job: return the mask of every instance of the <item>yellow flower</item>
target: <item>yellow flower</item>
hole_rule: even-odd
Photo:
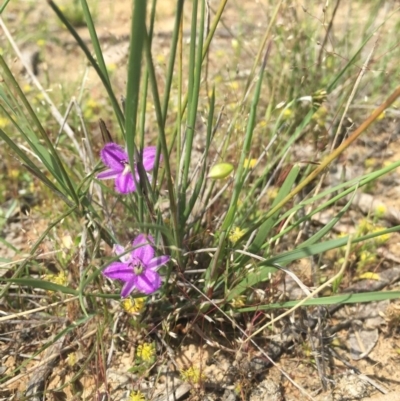
[[[155,350],[154,343],[144,343],[139,345],[137,349],[136,354],[138,358],[145,362],[152,362],[154,358],[155,352]]]
[[[279,192],[279,189],[275,187],[271,187],[267,190],[267,194],[266,197],[271,200],[274,200],[277,196]]]
[[[235,227],[235,229],[230,232],[229,239],[234,245],[246,232],[245,230],[241,230],[239,227]]]
[[[66,272],[59,272],[58,274],[54,275],[53,274],[45,275],[45,280],[59,285],[63,285],[65,286],[68,282],[67,275],[64,273]]]
[[[370,168],[374,167],[376,163],[376,159],[374,158],[367,158],[366,160],[365,158],[364,165],[366,168]]]
[[[379,281],[381,278],[379,274],[371,272],[366,272],[362,274],[357,277],[361,280],[362,279],[374,280]]]
[[[145,401],[146,399],[144,395],[139,391],[132,391],[129,396],[129,401]]]
[[[198,384],[205,380],[206,378],[205,373],[201,372],[199,368],[194,367],[190,367],[190,368],[182,370],[181,372],[181,376],[183,381],[188,382],[192,384]]]
[[[246,158],[244,162],[244,168],[248,168],[250,169],[254,168],[255,164],[256,166],[257,160],[258,159],[252,158],[253,159],[248,159]]]
[[[11,169],[9,172],[9,177],[12,178],[18,178],[20,174],[21,171],[17,169]]]
[[[117,65],[114,63],[110,63],[106,65],[106,67],[108,71],[108,72],[112,73],[113,72],[117,69]]]
[[[364,235],[370,233],[373,229],[374,228],[372,223],[367,219],[361,219],[357,230],[358,235]]]
[[[230,84],[231,89],[233,90],[237,90],[239,89],[239,85],[238,81],[231,81]]]
[[[25,84],[22,88],[22,89],[24,93],[28,93],[32,91],[33,89],[31,85],[29,84]]]
[[[240,395],[242,393],[243,387],[241,383],[240,382],[236,382],[235,386],[234,387],[234,392],[238,395]]]
[[[9,120],[8,119],[4,117],[0,117],[0,128],[6,128],[9,123]]]
[[[380,245],[386,242],[390,239],[391,234],[390,233],[386,233],[374,238],[375,242],[379,245]],[[379,232],[385,229],[384,227],[379,227],[379,226],[375,228],[374,227],[373,233]]]
[[[67,360],[67,364],[72,367],[76,365],[77,359],[76,354],[77,353],[73,352],[69,354],[68,353]]]
[[[384,110],[377,118],[376,121],[379,121],[384,119],[386,114]]]
[[[243,307],[244,307],[246,298],[246,296],[242,295],[239,296],[233,299],[230,303],[233,308],[237,309]]]
[[[68,279],[66,274],[64,273],[66,272],[60,272],[60,273],[53,275],[55,274],[49,274],[44,276],[44,280],[56,284],[60,285],[65,286],[68,284]],[[51,296],[53,292],[53,290],[48,290],[46,291],[49,296]]]
[[[160,53],[158,55],[157,53],[156,60],[159,64],[164,64],[166,63],[166,59],[164,54]]]
[[[370,252],[365,250],[366,251],[362,251],[359,256],[360,261],[358,267],[362,267],[374,262],[375,262],[376,258],[376,255]]]
[[[282,117],[284,120],[288,120],[289,119],[293,116],[293,111],[289,108],[285,108],[287,109],[284,109],[282,113]]]
[[[99,108],[99,104],[96,100],[92,98],[88,98],[87,102],[86,103],[86,107],[90,108],[91,109],[95,109]]]
[[[131,314],[136,314],[142,311],[145,305],[145,300],[146,300],[145,296],[140,298],[136,298],[132,299],[129,298],[122,301],[122,306],[125,311]]]
[[[377,205],[374,211],[374,213],[377,218],[381,218],[382,217],[386,214],[387,210],[387,208],[384,204],[380,204],[378,205]]]

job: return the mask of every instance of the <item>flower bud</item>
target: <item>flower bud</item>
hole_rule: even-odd
[[[210,170],[209,175],[208,173],[208,178],[217,179],[223,179],[229,176],[235,167],[230,163],[221,163],[214,165]]]

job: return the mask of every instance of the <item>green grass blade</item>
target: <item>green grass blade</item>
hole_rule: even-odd
[[[204,161],[202,168],[202,170],[196,183],[191,196],[185,210],[184,214],[184,220],[187,221],[199,196],[201,190],[206,176],[206,171],[207,165]],[[213,89],[210,99],[209,106],[209,110],[207,124],[207,135],[205,149],[205,154],[208,154],[211,142],[211,138],[213,129],[213,124],[215,104],[215,90]]]
[[[274,226],[279,216],[279,210],[272,215],[261,225],[257,234],[249,249],[250,253],[257,253],[266,240],[270,232]],[[300,172],[300,165],[294,165],[290,171],[278,193],[278,194],[273,203],[272,206],[273,207],[286,197],[291,190]]]
[[[10,87],[12,87],[22,102],[28,114],[39,133],[46,146],[41,145],[38,138],[35,133],[33,127],[30,127],[29,131],[32,135],[30,138],[30,143],[34,144],[37,154],[46,165],[50,173],[57,179],[58,183],[66,189],[70,197],[78,204],[79,202],[75,189],[70,179],[69,175],[66,171],[57,151],[54,147],[39,120],[16,80],[15,79],[3,57],[0,54],[0,66],[4,73],[4,77]],[[19,126],[15,124],[17,128]]]
[[[55,193],[59,196],[70,206],[72,206],[71,202],[37,167],[27,156],[5,132],[0,128],[0,136],[4,141],[10,148],[20,159],[24,164],[27,169],[38,178]]]
[[[378,291],[374,292],[353,294],[349,293],[319,298],[310,299],[301,304],[303,306],[322,306],[342,304],[350,304],[359,303],[376,302],[386,300],[400,299],[400,291]],[[248,307],[239,309],[238,312],[251,312],[263,310],[267,310],[281,308],[290,308],[296,306],[301,300],[296,301],[289,301],[281,303],[277,303],[266,305],[260,305],[253,307]]]
[[[269,46],[260,69],[257,85],[254,93],[247,125],[246,132],[238,167],[235,178],[234,187],[232,197],[227,214],[222,225],[222,231],[226,231],[233,223],[237,207],[237,203],[243,184],[243,175],[245,158],[247,158],[250,151],[256,118],[257,112],[257,108],[260,96],[264,73],[269,52],[270,47]]]
[[[319,241],[327,234],[332,231],[333,227],[338,223],[343,216],[348,210],[352,204],[355,195],[355,191],[353,195],[351,198],[348,202],[340,211],[337,215],[333,218],[321,229],[305,241],[298,248],[305,247],[315,244],[318,240]]]
[[[248,273],[242,281],[230,290],[226,300],[228,302],[241,294],[252,286],[267,280],[270,278],[270,274],[277,270],[271,266],[275,264],[284,266],[291,262],[298,260],[302,258],[307,258],[311,256],[320,254],[327,251],[341,247],[346,246],[348,240],[347,236],[304,247],[300,247],[292,251],[285,252],[279,255],[270,258],[258,264],[254,271]],[[352,244],[354,244],[386,234],[400,231],[400,226],[396,226],[394,227],[364,236],[352,239]]]
[[[194,0],[192,8],[191,30],[190,43],[189,67],[188,76],[188,117],[184,135],[185,139],[183,162],[183,170],[180,183],[179,198],[179,205],[178,210],[182,211],[179,217],[179,224],[183,227],[185,223],[184,218],[184,211],[186,208],[186,196],[188,184],[188,180],[192,150],[199,98],[199,90],[201,75],[202,52],[204,25],[204,11],[205,5],[202,1],[200,21],[198,23],[198,1]],[[199,33],[196,32],[199,25]]]
[[[111,84],[109,78],[107,69],[104,60],[103,54],[98,38],[97,34],[90,11],[89,7],[86,0],[81,0],[81,4],[84,16],[90,35],[92,44],[95,52],[96,58],[99,68],[108,84],[111,88]]]
[[[138,152],[135,145],[137,124],[137,120],[139,105],[140,83],[143,50],[146,34],[146,10],[147,0],[133,0],[134,10],[131,27],[131,37],[128,64],[128,76],[126,92],[125,107],[125,127],[127,147],[131,167],[134,172],[134,161],[138,159]]]
[[[78,291],[69,287],[64,286],[50,282],[38,279],[28,278],[12,278],[10,279],[1,279],[1,281],[17,284],[21,286],[26,286],[32,288],[37,288],[42,289],[48,291],[59,292],[76,296],[78,295]]]
[[[3,4],[0,8],[0,15],[2,14],[10,1],[11,0],[5,0]]]

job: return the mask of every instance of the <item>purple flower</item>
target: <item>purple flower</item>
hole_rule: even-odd
[[[97,178],[101,180],[106,179],[115,179],[115,187],[118,192],[122,194],[127,194],[135,191],[136,189],[135,181],[130,167],[128,155],[126,151],[119,145],[111,142],[106,144],[100,153],[102,161],[108,168],[107,170],[97,175]],[[142,154],[143,165],[145,172],[152,170],[154,167],[156,155],[156,147],[145,147]],[[137,183],[139,180],[139,175],[135,165],[135,177]]]
[[[161,279],[156,270],[161,266],[167,263],[170,259],[169,255],[155,256],[155,251],[152,245],[154,241],[153,237],[149,235],[140,234],[133,240],[132,244],[135,249],[131,253],[120,256],[120,262],[113,262],[101,272],[108,278],[121,280],[125,283],[121,292],[121,297],[125,298],[135,289],[146,294],[152,293],[159,289],[161,285]],[[123,247],[115,244],[114,249],[117,255],[119,255],[125,252]]]

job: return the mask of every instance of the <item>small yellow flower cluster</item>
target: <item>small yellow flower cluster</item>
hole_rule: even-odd
[[[107,70],[109,73],[113,73],[115,70],[116,72],[117,66],[115,63],[110,63],[106,65]]]
[[[240,395],[242,393],[243,387],[241,383],[240,382],[236,382],[235,386],[234,387],[234,392],[238,395]]]
[[[230,233],[228,238],[234,245],[246,232],[246,231],[239,228],[240,227],[235,227]]]
[[[52,283],[60,285],[65,286],[68,284],[68,278],[65,272],[60,272],[57,274],[48,274],[44,276],[44,280]],[[53,290],[46,290],[47,294],[50,296],[54,293]]]
[[[378,161],[374,158],[368,158],[364,160],[364,167],[368,169],[374,168],[376,166],[377,162]]]
[[[374,241],[378,244],[376,245],[381,245],[385,243],[390,239],[391,235],[390,233],[386,233],[378,236],[374,238]],[[375,233],[379,232],[385,229],[384,228],[384,227],[376,226],[372,232]]]
[[[370,252],[366,250],[363,250],[360,254],[360,261],[359,265],[364,266],[368,264],[373,263],[376,259],[376,254]]]
[[[287,108],[282,111],[282,117],[284,120],[288,120],[292,118],[293,114],[293,111],[289,108]]]
[[[47,42],[43,39],[38,39],[36,42],[36,44],[40,47],[44,47],[46,43]]]
[[[124,310],[130,314],[137,314],[141,312],[144,309],[146,297],[142,297],[141,298],[137,298],[131,299],[129,298],[122,301],[122,306]]]
[[[194,384],[199,384],[205,380],[206,378],[205,373],[201,372],[199,368],[194,367],[190,367],[190,368],[182,370],[181,373],[182,380],[189,383]]]
[[[385,215],[387,211],[387,207],[383,204],[378,204],[380,205],[377,205],[374,211],[375,217],[380,218],[381,218]]]
[[[232,90],[238,90],[239,88],[239,82],[237,81],[230,81],[230,83],[229,83]]]
[[[365,218],[364,218],[360,220],[357,230],[357,234],[360,235],[365,235],[371,232],[374,228],[373,223],[369,220]]]
[[[380,121],[384,119],[386,116],[386,112],[384,111],[377,117],[376,121]]]
[[[279,190],[278,188],[274,187],[270,187],[267,191],[267,195],[266,197],[272,201],[273,200],[278,196]]]
[[[357,235],[365,235],[379,232],[385,229],[384,227],[380,226],[375,226],[372,222],[367,219],[362,219],[359,224],[357,231]],[[391,234],[384,234],[374,238],[376,245],[381,245],[389,240]],[[375,216],[378,218],[386,213],[386,209],[384,205],[378,206],[375,210]]]
[[[64,286],[68,284],[68,279],[66,273],[62,271],[57,274],[54,275],[52,274],[45,275],[44,279],[58,285],[64,285]]]
[[[230,303],[231,306],[236,309],[241,308],[245,306],[246,296],[242,295],[239,296],[234,298]]]
[[[360,274],[358,278],[361,280],[361,279],[372,280],[379,281],[381,280],[381,276],[377,273],[371,272],[364,272],[366,273]]]
[[[84,118],[87,120],[93,119],[98,113],[99,107],[100,109],[100,105],[94,98],[90,97],[89,97],[84,105],[83,112]]]
[[[8,174],[10,178],[16,179],[20,176],[21,170],[19,169],[10,169]]]
[[[155,348],[154,343],[144,343],[142,344],[141,344],[137,347],[136,356],[141,360],[145,362],[151,362],[154,360],[155,352]]]
[[[72,367],[76,365],[77,359],[76,354],[77,353],[73,352],[69,354],[68,353],[67,360],[67,364]]]
[[[9,120],[5,117],[0,117],[0,128],[2,129],[7,127],[9,123]]]
[[[133,391],[130,393],[129,400],[130,401],[146,401],[144,394],[139,391]]]
[[[253,158],[252,159],[248,159],[246,158],[244,162],[244,168],[246,168],[253,169],[255,166],[257,162],[257,159]]]
[[[327,120],[328,112],[327,108],[323,105],[318,108],[318,109],[314,114],[312,118],[312,120],[316,123],[318,127],[322,127],[321,128],[325,126]]]

